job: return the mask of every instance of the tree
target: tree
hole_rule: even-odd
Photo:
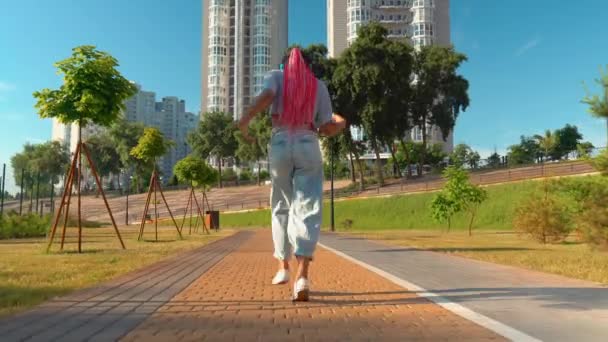
[[[343,133],[339,135],[337,140],[341,151],[348,155],[351,162],[351,170],[354,172],[356,163],[359,176],[359,188],[362,192],[364,188],[364,170],[363,163],[360,157],[365,153],[366,145],[365,141],[354,140],[350,129],[354,127],[361,128],[362,124],[361,117],[359,113],[360,103],[361,100],[355,92],[353,86],[353,75],[349,71],[351,60],[342,59],[338,60],[329,58],[328,63],[332,77],[328,85],[328,89],[331,97],[334,110],[345,118],[347,126]],[[352,181],[355,182],[355,178],[353,173]]]
[[[534,138],[537,142],[538,146],[542,152],[542,157],[541,157],[543,161],[548,160],[551,155],[554,155],[559,143],[559,136],[551,131],[546,129],[544,136],[539,135],[535,135]]]
[[[174,168],[174,173],[180,181],[185,184],[190,184],[195,187],[203,187],[209,186],[215,182],[218,176],[217,172],[207,165],[204,160],[193,156],[187,156],[176,164]]]
[[[179,181],[178,177],[174,174],[170,179],[168,183],[169,186],[177,186],[179,185]]]
[[[234,156],[238,145],[235,135],[236,127],[232,119],[229,115],[219,112],[205,113],[196,130],[191,133],[188,137],[188,142],[198,157],[205,159],[210,158],[215,158],[218,164],[219,175],[218,180],[220,188],[223,186],[222,179],[222,164],[225,158]]]
[[[120,156],[108,133],[104,133],[90,137],[87,141],[87,145],[90,151],[93,162],[96,166],[103,183],[103,178],[112,174],[116,174],[120,173],[122,165]]]
[[[58,69],[58,73],[63,76],[64,84],[57,90],[44,89],[33,94],[37,101],[35,106],[38,110],[40,117],[45,118],[57,118],[61,123],[68,124],[78,121],[80,125],[92,123],[107,127],[117,120],[124,107],[124,101],[136,93],[136,87],[121,75],[117,68],[119,64],[117,60],[107,53],[96,50],[95,46],[84,45],[74,48],[72,56],[55,64]]]
[[[423,147],[422,143],[409,141],[407,142],[401,143],[397,150],[396,157],[398,162],[402,168],[408,170],[408,176],[409,174],[411,177],[410,166],[411,165],[420,160],[423,150],[422,152]]]
[[[208,166],[203,159],[192,156],[187,156],[176,164],[174,168],[174,175],[183,183],[190,184],[191,188],[182,223],[181,230],[183,228],[188,210],[190,207],[190,234],[192,231],[192,213],[196,204],[197,211],[197,215],[201,216],[201,221],[204,229],[208,232],[208,228],[204,222],[202,215],[203,215],[205,203],[207,201],[206,194],[207,187],[208,187],[217,180],[218,174],[215,170]],[[195,192],[195,187],[201,187],[203,191],[203,210],[199,205]],[[198,216],[195,224],[195,231],[199,221]]]
[[[470,183],[468,175],[466,171],[460,167],[456,166],[450,166],[444,172],[444,176],[447,180],[441,193],[436,196],[431,204],[434,218],[441,222],[448,221],[448,230],[449,230],[451,218],[454,214],[461,212],[467,212],[470,216],[468,228],[470,237],[472,234],[472,229],[474,221],[479,205],[487,199],[487,194],[485,190],[480,187]]]
[[[453,47],[444,47],[433,45],[423,47],[414,53],[413,72],[414,76],[413,93],[410,106],[412,114],[412,123],[422,130],[423,145],[427,147],[427,126],[431,125],[439,127],[445,140],[454,127],[457,118],[461,111],[465,111],[469,105],[468,89],[469,85],[467,80],[457,73],[457,69],[467,60],[466,56],[455,51]],[[420,161],[420,165],[425,164],[425,154],[423,154]]]
[[[253,120],[250,126],[250,134],[256,140],[253,144],[244,139],[240,131],[235,131],[235,135],[238,143],[238,147],[236,151],[236,157],[242,162],[256,162],[258,170],[257,175],[257,182],[259,186],[261,183],[261,160],[268,156],[268,145],[270,141],[272,129],[272,124],[270,114],[265,114]]]
[[[588,159],[591,155],[595,146],[590,142],[583,142],[578,144],[576,149],[577,153],[577,158],[580,159]]]
[[[17,198],[11,194],[7,191],[6,192],[5,190],[4,195],[5,200],[13,200]]]
[[[601,95],[591,95],[587,90],[587,96],[581,101],[589,106],[588,111],[592,116],[599,118],[605,119],[607,124],[607,130],[608,128],[608,66],[605,72],[600,69],[600,78],[594,81],[602,88],[603,94]]]
[[[78,179],[78,251],[81,252],[81,207],[80,202],[81,160],[83,151],[90,157],[85,144],[82,144],[80,131],[84,125],[90,123],[105,127],[109,126],[118,119],[125,107],[124,101],[136,93],[137,89],[134,85],[121,75],[117,69],[119,65],[117,60],[107,53],[99,51],[93,46],[86,45],[74,48],[72,56],[56,63],[58,74],[62,75],[63,83],[58,90],[44,89],[33,94],[36,99],[36,107],[41,118],[55,118],[66,125],[78,121],[79,129],[78,145],[74,157],[74,162],[78,161],[78,172],[76,168],[76,162],[72,164],[68,178]],[[98,184],[114,226],[115,231],[123,248],[125,247],[100,184]],[[56,231],[59,214],[51,231],[48,248],[50,248]],[[57,212],[61,213],[64,206],[64,200]],[[95,167],[91,164],[91,169],[95,174]],[[65,191],[71,193],[71,185]],[[68,197],[67,206],[69,210],[70,201]],[[68,210],[65,213],[67,220]]]
[[[11,158],[11,163],[16,186],[24,186],[26,193],[29,185],[34,183],[38,174],[40,174],[40,181],[45,185],[49,183],[54,184],[58,182],[60,177],[65,175],[66,169],[68,168],[70,156],[67,147],[56,141],[51,141],[41,144],[32,144],[26,143],[23,148],[23,151],[16,154]],[[46,195],[50,190],[50,185],[46,186],[41,186],[41,193]],[[24,184],[21,184],[22,170],[25,170],[24,177],[25,175]]]
[[[130,154],[135,158],[147,165],[156,168],[156,163],[157,159],[166,154],[173,145],[174,143],[164,138],[163,134],[156,128],[144,128],[144,133],[140,138],[138,144],[131,150]]]
[[[475,169],[479,167],[479,162],[481,161],[481,157],[477,151],[474,151],[469,155],[468,164],[471,169]]]
[[[121,167],[129,170],[128,174],[134,173],[135,175],[134,179],[137,192],[141,192],[142,188],[150,177],[151,173],[150,169],[143,163],[137,159],[133,158],[130,153],[133,148],[137,145],[139,140],[144,132],[144,126],[142,123],[134,122],[129,122],[122,117],[109,128],[109,134],[113,144],[117,152],[120,157]]]
[[[530,164],[534,163],[542,154],[540,147],[535,139],[531,137],[526,137],[522,135],[520,138],[520,143],[516,145],[513,145],[508,148],[508,160],[509,164],[515,165]]]
[[[411,176],[411,170],[410,166],[419,161],[423,153],[427,156],[426,159],[429,164],[436,167],[441,165],[444,162],[447,155],[443,150],[442,144],[436,144],[427,147],[426,151],[425,153],[423,143],[409,141],[401,144],[397,147],[397,151],[395,155],[398,165],[399,163],[401,169],[407,170],[409,176]]]
[[[459,167],[466,165],[473,169],[478,167],[480,162],[481,158],[478,152],[472,150],[472,148],[465,144],[457,144],[450,156],[450,162],[455,165]]]
[[[559,160],[565,157],[567,158],[570,153],[576,151],[579,143],[583,138],[582,134],[579,132],[577,127],[572,125],[568,124],[562,128],[555,131],[556,140],[557,140],[553,155],[552,154],[553,159]]]
[[[151,202],[154,206],[155,239],[158,241],[158,218],[156,194],[159,189],[161,197],[174,224],[180,238],[182,237],[181,231],[176,222],[166,199],[163,193],[158,174],[156,162],[158,158],[166,154],[169,149],[173,146],[173,142],[165,139],[162,133],[156,128],[145,128],[143,134],[140,138],[138,144],[131,151],[131,155],[135,158],[139,160],[145,165],[153,169],[147,198],[143,213],[138,239],[139,240],[143,239],[146,219]],[[151,195],[154,194],[153,201]]]
[[[360,117],[355,119],[352,124],[359,124],[363,127],[376,156],[376,171],[379,184],[383,185],[382,164],[380,157],[380,148],[397,137],[396,127],[398,122],[409,122],[394,114],[408,113],[408,100],[411,96],[410,81],[412,66],[411,48],[404,43],[392,41],[387,38],[388,31],[382,26],[376,22],[359,28],[358,37],[352,45],[344,51],[338,63],[334,78],[336,94],[344,100],[351,101],[351,108],[345,108],[351,113],[355,112]]]
[[[501,157],[498,153],[494,152],[493,154],[488,157],[487,162],[487,166],[491,168],[496,168],[500,166],[501,164]]]
[[[436,221],[441,222],[447,222],[449,232],[451,228],[451,221],[453,216],[460,210],[459,203],[450,197],[446,193],[442,192],[435,196],[431,203],[432,216]]]

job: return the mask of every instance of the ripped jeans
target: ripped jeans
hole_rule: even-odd
[[[315,132],[308,130],[296,130],[291,132],[285,129],[274,128],[270,144],[270,166],[272,182],[271,194],[272,220],[272,233],[274,245],[274,256],[280,260],[288,260],[292,253],[298,256],[312,258],[319,237],[322,219],[323,173],[323,164],[318,136]]]

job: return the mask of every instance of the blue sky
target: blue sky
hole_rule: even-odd
[[[451,0],[452,40],[458,50],[467,54],[470,60],[460,70],[470,81],[471,106],[458,120],[455,135],[455,143],[466,142],[485,155],[497,148],[499,153],[517,141],[520,134],[532,134],[561,127],[567,123],[576,124],[588,140],[598,145],[605,145],[605,124],[588,116],[579,101],[585,94],[582,81],[590,82],[599,75],[599,67],[608,64],[608,47],[605,43],[608,31],[603,14],[608,11],[608,2],[603,0],[580,0],[575,2],[547,0]],[[114,55],[121,62],[121,70],[126,77],[139,83],[147,90],[155,91],[158,97],[172,95],[184,98],[190,111],[197,112],[200,105],[200,84],[201,0],[92,0],[75,2],[71,0],[4,0],[0,11],[0,163],[9,163],[10,158],[27,141],[35,143],[49,140],[51,132],[51,121],[39,119],[33,107],[32,92],[45,87],[57,87],[60,83],[52,63],[69,56],[71,47],[83,44],[92,44]],[[289,36],[292,43],[306,44],[326,41],[325,0],[291,0]]]

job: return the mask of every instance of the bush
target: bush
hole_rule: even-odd
[[[252,180],[253,177],[250,171],[245,169],[246,170],[242,170],[239,176],[239,180],[242,181],[248,181]]]
[[[578,230],[583,240],[592,246],[599,249],[608,250],[608,191],[605,189],[599,189],[594,192],[585,203],[584,209],[578,218]]]
[[[225,181],[236,181],[237,179],[237,175],[235,171],[231,168],[226,168],[222,170],[222,180]]]
[[[553,181],[551,183],[549,188],[551,192],[556,194],[568,204],[568,209],[574,214],[581,214],[586,207],[589,201],[596,197],[595,193],[598,191],[606,191],[608,188],[608,178],[593,176],[583,177],[565,178]]]
[[[604,151],[593,160],[593,164],[596,169],[601,172],[603,176],[608,176],[608,149],[607,147]]]
[[[264,181],[265,180],[266,180],[270,179],[270,175],[268,171],[264,170],[263,169],[260,173],[260,179]]]
[[[513,227],[522,233],[528,234],[535,240],[544,244],[562,242],[569,234],[571,230],[571,219],[566,207],[551,197],[546,196],[542,198],[538,196],[531,196],[524,204],[517,208],[513,222]]]
[[[349,177],[350,173],[349,165],[347,161],[335,160],[334,171],[334,179],[343,179]],[[324,175],[325,179],[330,179],[331,175],[331,166],[329,161],[323,163]]]
[[[46,215],[41,218],[39,215],[33,214],[29,214],[21,216],[15,213],[10,213],[3,216],[0,220],[0,239],[28,238],[33,237],[45,237],[50,225],[51,217],[50,215]]]

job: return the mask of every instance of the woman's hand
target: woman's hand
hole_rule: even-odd
[[[238,122],[238,127],[241,132],[243,137],[247,142],[251,143],[255,143],[255,139],[249,135],[249,121],[247,116],[245,116]]]
[[[333,114],[331,121],[323,125],[319,129],[319,133],[325,136],[330,137],[334,136],[342,132],[346,126],[346,120],[341,116],[337,114]]]

